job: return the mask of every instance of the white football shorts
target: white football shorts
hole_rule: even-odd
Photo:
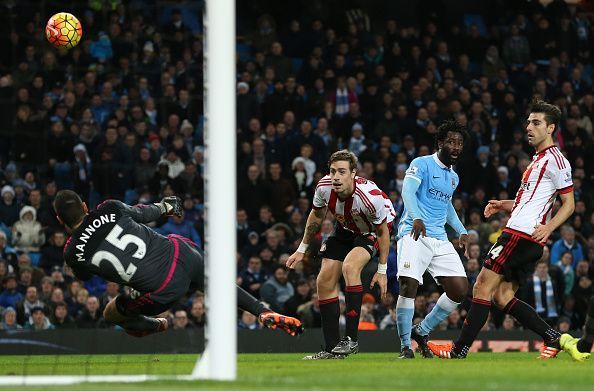
[[[455,276],[466,277],[466,273],[459,255],[455,250],[451,242],[428,237],[424,237],[420,236],[416,242],[410,235],[405,235],[397,241],[397,257],[398,277],[404,276],[412,278],[418,281],[421,286],[423,283],[423,275],[427,270],[437,282],[437,277],[451,277]]]

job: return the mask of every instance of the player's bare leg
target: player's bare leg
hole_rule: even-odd
[[[137,337],[141,337],[167,330],[169,326],[168,320],[164,318],[153,318],[138,314],[139,315],[128,316],[123,314],[118,310],[116,302],[117,296],[107,304],[104,310],[104,317],[106,321],[119,325],[130,335]]]
[[[493,297],[493,302],[497,307],[515,318],[525,327],[533,331],[542,337],[544,342],[539,358],[544,359],[552,358],[556,357],[561,350],[560,339],[561,335],[543,320],[537,313],[533,307],[515,297],[515,293],[519,287],[517,283],[513,283],[504,281],[498,286]]]
[[[426,358],[431,358],[434,356],[428,346],[428,337],[430,332],[449,316],[449,314],[458,308],[467,295],[468,289],[468,281],[466,277],[452,276],[447,277],[437,277],[437,279],[444,289],[445,292],[440,296],[436,304],[428,315],[424,318],[422,322],[414,326],[411,333],[411,338],[417,342],[419,352]]]
[[[330,352],[340,340],[339,319],[340,313],[340,309],[338,296],[339,292],[338,282],[342,274],[342,262],[332,259],[324,258],[317,279],[317,287],[319,300],[319,304],[322,321],[322,328],[325,345],[325,349],[315,354],[304,357],[305,360],[316,359],[329,359],[344,358],[344,355],[337,355]]]
[[[355,247],[346,256],[342,266],[342,273],[345,279],[346,287],[345,299],[346,309],[346,336],[332,349],[332,353],[348,355],[357,353],[359,349],[358,344],[358,329],[363,292],[361,277],[362,270],[369,261],[371,257],[368,251],[361,247]]]
[[[473,297],[472,304],[465,321],[458,340],[453,344],[440,345],[429,342],[428,346],[434,354],[441,358],[465,358],[470,347],[481,329],[487,320],[491,307],[491,301],[496,290],[503,280],[503,276],[483,267],[473,288]]]

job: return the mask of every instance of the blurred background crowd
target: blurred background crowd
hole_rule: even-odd
[[[335,150],[348,147],[360,160],[359,174],[376,182],[390,197],[399,215],[403,208],[400,193],[406,168],[413,158],[433,153],[435,131],[443,119],[453,118],[467,126],[470,135],[457,168],[461,181],[453,202],[472,239],[468,259],[461,254],[472,287],[480,269],[482,258],[510,218],[504,212],[486,220],[482,213],[488,199],[512,199],[533,153],[524,134],[527,104],[534,95],[559,106],[565,115],[554,138],[573,166],[576,212],[550,239],[545,254],[517,294],[562,331],[583,326],[586,304],[594,289],[594,199],[591,191],[594,169],[592,64],[594,60],[593,9],[589,1],[462,0],[391,1],[323,0],[281,2],[258,0],[237,3],[237,254],[238,284],[279,312],[299,317],[307,327],[321,327],[314,279],[320,264],[316,250],[334,229],[332,215],[328,215],[305,263],[290,272],[282,266],[301,240],[316,183],[327,173],[327,157]],[[0,3],[0,211],[0,330],[111,326],[102,319],[101,308],[124,288],[96,277],[81,283],[63,266],[62,251],[67,236],[55,218],[51,204],[58,189],[75,189],[92,208],[106,198],[118,198],[129,204],[148,203],[175,193],[184,199],[184,218],[161,219],[152,227],[159,232],[181,234],[202,245],[203,229],[203,2],[154,0],[8,1]],[[80,17],[85,35],[79,47],[63,53],[49,47],[43,33],[44,21],[55,12],[67,10]],[[360,326],[365,329],[395,329],[395,248],[390,253],[391,294],[381,302],[375,290],[365,293]],[[202,292],[195,292],[170,311],[176,328],[203,327],[206,318]],[[416,317],[423,317],[440,297],[437,285],[428,279],[416,300]],[[485,328],[517,329],[514,319],[495,310]],[[465,304],[444,322],[442,329],[459,329],[466,313]],[[239,327],[253,329],[261,326],[246,312],[238,317]],[[375,267],[372,261],[364,277],[364,287]]]

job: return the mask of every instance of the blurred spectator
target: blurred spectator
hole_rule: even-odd
[[[17,277],[13,274],[7,274],[3,280],[3,290],[0,294],[0,306],[5,308],[9,307],[16,308],[18,302],[22,300],[23,296],[17,289]]]
[[[15,199],[15,191],[13,187],[9,185],[5,185],[1,188],[0,195],[1,193],[0,208],[0,221],[8,226],[12,226],[19,218],[19,208],[17,203]]]
[[[193,324],[197,327],[205,327],[206,323],[206,318],[204,302],[203,300],[197,300],[197,299],[193,301],[190,312],[190,317]]]
[[[282,176],[282,165],[278,162],[272,162],[269,166],[269,175],[268,180],[273,196],[273,200],[271,204],[271,208],[274,216],[277,219],[283,219],[292,209],[294,200],[296,199],[296,192],[290,181],[286,178]]]
[[[50,321],[46,316],[44,312],[44,307],[38,306],[32,309],[30,317],[26,325],[25,324],[25,329],[37,331],[46,330],[50,330],[55,328]]]
[[[37,212],[32,206],[24,206],[21,210],[19,214],[20,219],[13,225],[13,245],[17,251],[30,252],[40,252],[40,247],[45,241],[45,236],[40,223],[36,219]]]
[[[288,273],[284,266],[278,266],[274,271],[273,276],[266,281],[262,286],[260,292],[261,300],[269,304],[271,309],[278,312],[284,312],[284,303],[294,295],[294,289],[288,280]]]
[[[22,325],[18,324],[17,319],[16,312],[13,307],[7,307],[1,312],[2,320],[0,323],[0,330],[4,330],[8,331],[22,329]]]
[[[384,316],[384,317],[381,321],[379,327],[382,331],[387,329],[392,330],[396,330],[397,329],[396,322],[396,313],[394,309],[390,308],[388,314]]]
[[[188,319],[188,317],[186,311],[182,310],[177,310],[174,315],[173,324],[173,329],[175,330],[186,329],[194,328],[194,326]]]
[[[37,292],[37,288],[34,286],[28,286],[26,292],[25,297],[16,304],[17,318],[17,322],[22,325],[25,325],[31,315],[34,308],[39,307],[43,308],[44,304],[39,298]]]
[[[574,296],[565,296],[562,307],[560,313],[560,317],[564,317],[570,320],[570,330],[576,330],[581,328],[585,320],[585,315],[578,313],[575,309],[576,302]]]
[[[298,316],[302,323],[305,328],[317,328],[321,327],[321,317],[318,297],[317,293],[313,293],[309,301],[301,305],[297,308],[297,312]]]
[[[50,274],[53,268],[57,266],[61,268],[64,263],[63,254],[63,250],[66,240],[65,233],[62,231],[55,231],[50,237],[47,245],[42,248],[40,262],[40,267],[42,267],[46,273],[46,274]]]
[[[236,213],[236,225],[237,245],[238,249],[242,249],[247,243],[247,237],[249,233],[253,231],[252,227],[251,227],[249,222],[247,213],[245,209],[239,208]]]
[[[269,186],[261,177],[260,169],[255,165],[250,165],[247,170],[247,178],[240,181],[238,188],[238,206],[246,210],[250,219],[256,219],[260,205],[270,205],[272,200],[272,192]],[[240,175],[238,179],[242,177]]]
[[[549,274],[549,268],[548,263],[544,260],[539,260],[536,264],[533,276],[528,280],[527,289],[529,293],[528,302],[536,309],[537,313],[551,325],[555,325],[558,318],[563,296],[563,290]]]
[[[559,266],[563,274],[564,278],[564,295],[570,295],[573,289],[575,277],[575,273],[573,267],[573,257],[572,253],[568,251],[561,256],[561,260],[558,266]]]
[[[561,238],[554,242],[551,248],[551,264],[554,265],[558,264],[561,260],[562,254],[566,252],[571,252],[573,259],[573,267],[575,268],[578,262],[585,258],[581,244],[576,241],[574,228],[567,224],[560,227]]]
[[[89,296],[86,301],[86,304],[84,309],[76,319],[76,324],[78,328],[100,328],[107,327],[100,308],[100,304],[98,298],[95,296]]]
[[[239,272],[239,278],[241,282],[239,284],[242,288],[255,297],[260,299],[260,290],[263,284],[269,277],[267,270],[262,268],[262,261],[258,256],[253,256],[248,259],[247,267]]]
[[[57,303],[56,304],[53,309],[52,315],[50,317],[50,321],[56,329],[69,329],[76,328],[77,326],[73,318],[69,315],[66,303],[62,301]]]
[[[239,329],[256,330],[260,328],[260,326],[256,316],[252,314],[247,311],[243,311],[238,325]]]
[[[88,297],[89,299],[89,292],[84,288],[78,287],[75,294],[75,299],[72,304],[69,310],[69,314],[74,318],[77,319],[81,313],[85,310]]]
[[[298,281],[295,285],[295,292],[293,296],[287,300],[284,304],[284,313],[288,316],[299,317],[298,312],[298,308],[302,305],[310,301],[311,297],[311,290],[307,280],[303,279]]]

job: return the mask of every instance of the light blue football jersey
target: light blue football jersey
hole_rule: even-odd
[[[427,236],[441,240],[447,240],[447,236],[445,228],[449,204],[452,202],[452,196],[459,183],[459,177],[452,169],[446,166],[440,161],[436,154],[416,158],[411,163],[406,172],[405,177],[421,182],[416,194],[420,215],[419,217],[425,224]],[[406,204],[398,228],[398,239],[410,233],[412,228],[413,220],[407,211]]]

